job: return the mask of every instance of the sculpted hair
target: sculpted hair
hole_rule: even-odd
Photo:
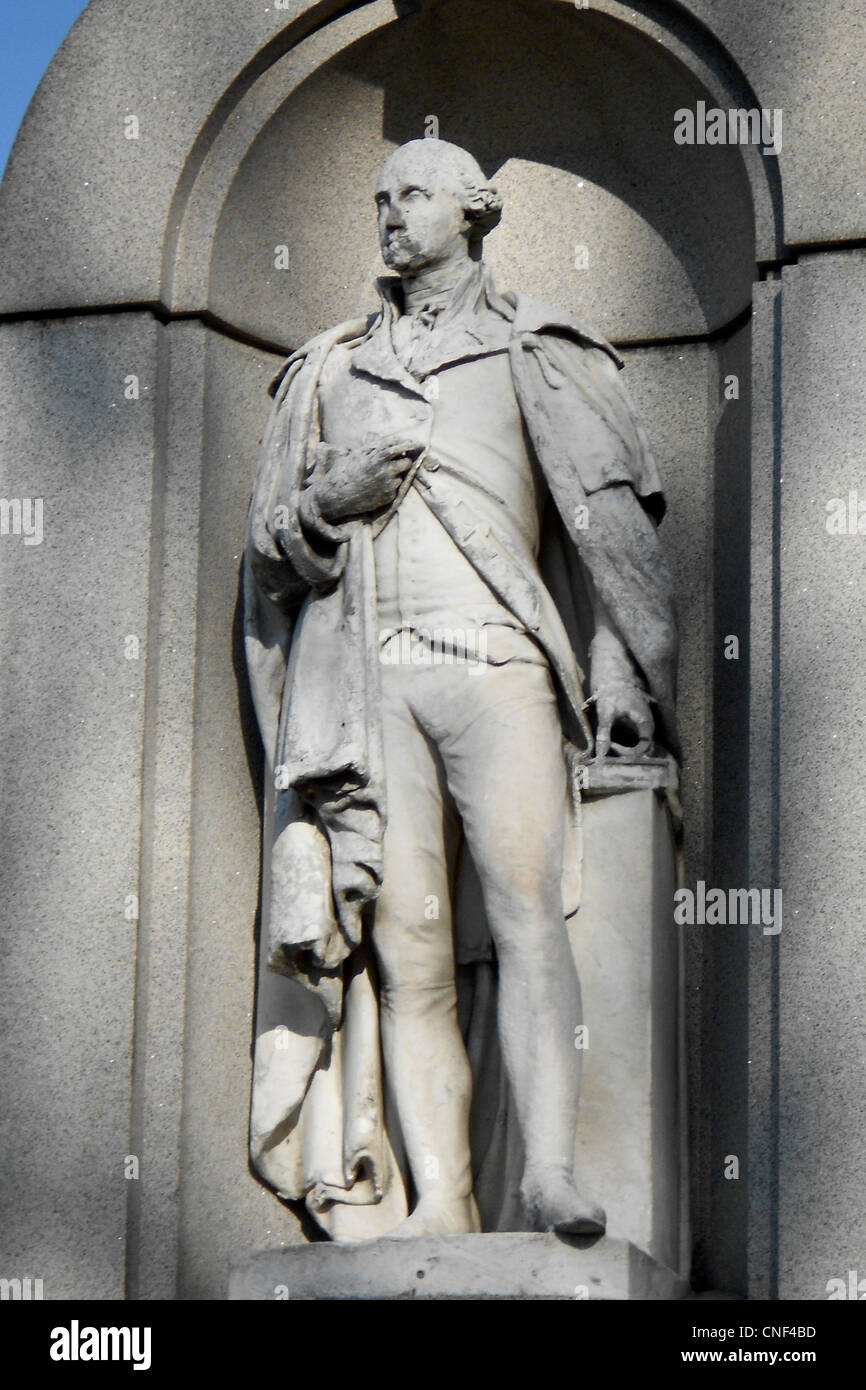
[[[478,183],[461,172],[458,176],[461,188],[465,196],[464,209],[467,217],[474,225],[478,236],[484,237],[497,226],[501,219],[504,203],[503,197],[496,186],[488,182]]]

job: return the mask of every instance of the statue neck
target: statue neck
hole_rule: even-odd
[[[470,271],[477,267],[467,256],[444,264],[424,267],[411,276],[402,277],[404,312],[409,315],[414,315],[429,305],[440,308],[447,306],[457,289],[467,278]]]

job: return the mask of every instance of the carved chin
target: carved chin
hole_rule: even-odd
[[[399,244],[384,247],[382,251],[383,261],[389,268],[399,272],[419,269],[427,263],[428,257],[416,248]]]

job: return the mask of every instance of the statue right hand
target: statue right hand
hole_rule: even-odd
[[[325,520],[334,523],[351,516],[363,515],[387,506],[394,500],[401,483],[412,462],[422,451],[422,445],[416,441],[394,438],[365,448],[348,450],[320,444],[313,482],[316,504]]]

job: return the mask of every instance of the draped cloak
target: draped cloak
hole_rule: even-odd
[[[334,347],[357,351],[382,327],[382,313],[339,325],[290,356],[277,378],[251,506],[245,565],[245,641],[249,676],[267,762],[261,950],[250,1139],[253,1167],[283,1197],[303,1200],[320,1227],[339,1240],[374,1237],[393,1227],[407,1212],[408,1177],[397,1122],[382,1073],[375,966],[367,935],[383,873],[382,842],[387,813],[379,703],[374,523],[367,518],[331,525],[302,506],[321,442],[317,390],[323,367]],[[677,639],[671,583],[655,530],[665,510],[660,478],[643,428],[619,376],[620,358],[604,339],[569,315],[521,295],[498,296],[484,270],[486,301],[510,321],[509,351],[512,380],[528,437],[549,490],[539,557],[544,592],[509,566],[494,531],[463,514],[435,473],[425,476],[423,498],[496,596],[543,645],[538,602],[553,598],[567,640],[545,649],[559,698],[572,799],[572,831],[579,829],[577,768],[593,754],[579,659],[593,634],[587,575],[622,638],[628,670],[645,685],[654,709],[657,744],[678,756],[674,709]],[[460,1018],[475,1083],[471,1135],[475,1188],[485,1229],[520,1229],[519,1179],[521,1144],[495,1035],[496,970],[474,868],[463,852],[452,894]],[[564,915],[579,906],[579,839],[573,833],[563,874]]]

